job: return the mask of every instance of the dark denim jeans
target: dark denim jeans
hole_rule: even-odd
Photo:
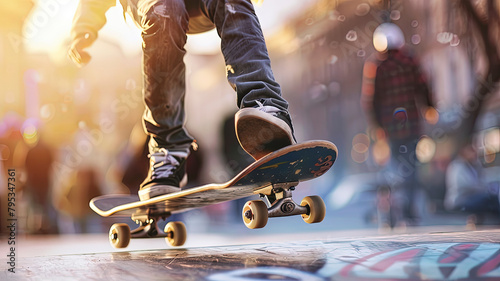
[[[226,64],[228,81],[236,91],[239,108],[257,106],[256,101],[277,107],[284,112],[288,112],[288,103],[282,98],[280,86],[274,79],[266,46],[260,25],[250,0],[128,0],[128,11],[141,29],[143,41],[143,56],[144,96],[146,108],[143,119],[147,133],[151,135],[150,150],[160,146],[176,152],[188,151],[192,140],[184,127],[185,113],[184,106],[185,88],[185,65],[183,61],[185,53],[186,34],[207,31],[215,26],[221,39],[221,48]]]

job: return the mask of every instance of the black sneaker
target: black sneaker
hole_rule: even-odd
[[[181,188],[187,184],[187,176],[185,167],[186,165],[186,159],[181,157],[177,157],[164,148],[160,148],[157,152],[149,155],[150,161],[150,168],[147,177],[141,185],[139,192],[138,192],[140,200],[146,200],[158,196],[176,192],[181,190]]]
[[[257,160],[272,152],[282,148],[296,143],[294,136],[290,118],[288,114],[273,106],[264,106],[261,102],[257,102],[259,106],[254,108],[244,108],[239,110],[236,114],[235,119],[236,133],[241,146],[250,155]]]

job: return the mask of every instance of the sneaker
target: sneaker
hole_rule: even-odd
[[[138,193],[140,200],[146,200],[158,196],[176,192],[181,190],[181,188],[187,184],[187,176],[185,167],[186,165],[186,157],[177,157],[174,153],[170,153],[166,148],[161,148],[156,152],[148,156],[150,159],[150,169],[146,178],[142,184]]]
[[[239,110],[236,114],[235,119],[236,133],[241,146],[249,154],[256,160],[261,158],[270,153],[282,148],[296,143],[293,133],[291,122],[288,114],[273,106],[264,106],[261,102],[257,101],[258,107],[252,108],[244,108]]]

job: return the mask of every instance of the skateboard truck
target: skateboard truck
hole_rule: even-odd
[[[153,209],[148,209],[148,213],[141,212],[141,209],[138,209],[136,213],[131,216],[131,218],[135,223],[139,225],[139,227],[131,231],[131,238],[140,238],[163,237],[167,237],[168,234],[161,232],[157,224],[160,219],[166,220],[172,214],[168,212],[157,212]]]
[[[307,214],[308,212],[308,208],[304,206],[298,205],[292,198],[292,192],[289,190],[283,190],[283,198],[275,200],[273,204],[268,209],[268,217],[276,217],[289,216]]]
[[[268,217],[277,217],[298,215],[307,214],[308,210],[307,208],[299,205],[292,199],[292,192],[298,184],[298,182],[293,182],[289,183],[279,183],[272,185],[272,193],[269,195],[261,194],[261,199],[263,196],[266,200],[264,201],[268,207]],[[268,199],[273,199],[272,201]]]
[[[320,196],[308,196],[303,199],[299,206],[292,198],[292,192],[299,182],[291,182],[289,183],[277,183],[260,190],[259,194],[262,200],[258,200],[248,201],[243,208],[243,221],[248,228],[261,228],[265,226],[269,217],[281,217],[286,216],[301,215],[304,221],[308,223],[314,223],[321,222],[324,218],[326,211],[325,205]]]
[[[129,225],[122,223],[115,224],[110,228],[109,235],[109,240],[113,247],[118,248],[123,248],[127,247],[131,238],[150,238],[157,237],[159,238],[164,237],[169,244],[173,246],[180,246],[184,244],[187,236],[186,226],[181,222],[168,222],[163,231],[159,230],[158,223],[160,219],[164,220],[170,216],[171,212],[153,212],[156,210],[149,209],[147,213],[142,212],[139,208],[136,213],[131,216],[132,220],[139,224],[139,227],[131,231]]]
[[[158,219],[153,219],[153,218],[145,220],[141,220],[137,219],[133,214],[132,218],[138,225],[139,223],[139,227],[131,231],[131,238],[144,238],[157,237],[161,237],[161,232],[158,227],[157,223]]]

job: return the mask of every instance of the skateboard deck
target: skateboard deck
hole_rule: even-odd
[[[332,143],[324,141],[311,141],[289,146],[268,155],[254,162],[232,179],[227,182],[219,184],[209,184],[184,190],[174,193],[156,197],[141,202],[137,195],[106,195],[94,198],[90,203],[91,209],[101,216],[105,217],[112,216],[130,216],[140,210],[154,209],[159,213],[163,212],[178,213],[193,209],[259,194],[259,190],[277,183],[296,183],[317,178],[329,170],[337,156],[337,149]]]
[[[252,225],[255,214],[264,212],[265,225],[268,216],[279,216],[303,214],[310,212],[310,208],[302,207],[291,200],[291,193],[298,183],[316,178],[324,174],[330,169],[337,157],[337,148],[333,143],[326,141],[310,141],[283,148],[267,155],[251,164],[232,179],[224,183],[210,184],[183,190],[173,193],[152,198],[148,200],[140,201],[137,195],[106,195],[94,198],[90,202],[91,209],[101,216],[105,217],[114,216],[129,217],[144,226],[150,222],[192,209],[247,197],[258,194],[268,199],[266,204],[262,201],[250,201],[243,214],[244,222],[250,228],[256,228],[263,227],[261,222],[256,221],[257,225]],[[280,203],[273,209],[269,199]],[[324,210],[324,204],[320,198],[321,203]],[[245,221],[245,211],[246,215],[248,221]],[[306,204],[317,204],[311,202]]]

